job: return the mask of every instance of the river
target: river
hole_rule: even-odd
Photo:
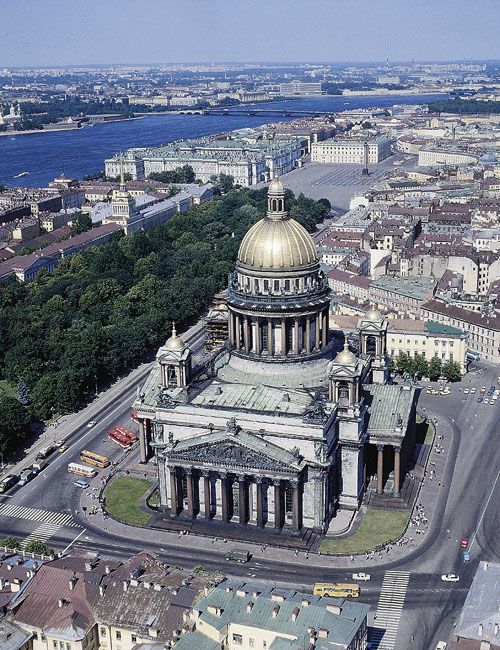
[[[0,183],[9,187],[21,186],[44,187],[64,170],[67,175],[76,178],[82,178],[85,174],[94,173],[104,168],[104,160],[119,151],[138,146],[158,146],[175,140],[200,137],[211,134],[260,125],[272,121],[289,121],[297,118],[241,115],[189,115],[151,114],[135,120],[99,124],[77,130],[4,136],[0,137]],[[403,103],[414,104],[441,99],[443,95],[412,95],[408,96],[364,96],[356,97],[330,96],[269,103],[261,107],[277,110],[310,110],[335,112],[350,109],[373,107],[385,107]],[[17,178],[12,177],[26,171],[30,174]]]

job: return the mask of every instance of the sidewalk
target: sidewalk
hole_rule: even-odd
[[[293,563],[296,558],[307,559],[309,565],[317,567],[329,567],[357,569],[382,568],[386,564],[403,559],[424,543],[433,524],[433,518],[440,491],[449,486],[443,486],[441,481],[447,462],[452,436],[451,424],[428,409],[424,414],[430,419],[437,419],[435,438],[427,462],[427,474],[422,483],[410,516],[410,522],[404,536],[410,540],[406,546],[391,546],[389,550],[370,555],[366,558],[364,554],[356,555],[352,561],[350,555],[341,556],[299,552],[297,557],[296,551],[268,546],[263,548],[258,544],[223,540],[191,535],[182,535],[178,532],[162,531],[128,525],[119,522],[110,517],[103,519],[101,514],[94,515],[86,520],[90,532],[98,532],[102,529],[121,538],[135,539],[145,547],[148,543],[176,546],[181,548],[218,551],[222,554],[234,548],[245,548],[256,558],[260,557]],[[357,530],[364,512],[360,511],[351,522],[351,530]],[[427,524],[414,525],[411,520],[420,513],[420,517],[428,520]],[[91,509],[92,499],[82,494],[82,504]],[[100,487],[100,478],[92,480],[91,488]],[[437,452],[436,444],[442,445],[443,451]],[[431,470],[436,473],[431,479]],[[422,509],[425,516],[421,517]]]

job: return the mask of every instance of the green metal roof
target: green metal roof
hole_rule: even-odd
[[[425,331],[435,334],[445,334],[462,335],[464,331],[458,328],[447,325],[441,324],[437,322],[433,321],[425,321],[424,327]]]

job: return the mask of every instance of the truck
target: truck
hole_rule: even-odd
[[[35,474],[39,473],[47,464],[47,461],[42,459],[38,459],[40,460],[35,460],[35,461],[32,466],[32,469]]]
[[[54,451],[55,447],[51,445],[50,445],[41,449],[39,453],[35,456],[37,460],[41,459],[45,459],[48,456]]]
[[[4,493],[5,492],[18,482],[18,477],[15,475],[7,475],[0,480],[0,493]]]
[[[360,588],[358,584],[354,583],[314,583],[313,595],[317,595],[344,598],[358,598],[360,594]]]
[[[19,485],[23,486],[24,485],[28,482],[35,476],[35,472],[34,472],[32,467],[28,467],[28,468],[23,469],[19,477]]]
[[[250,557],[250,553],[243,549],[236,549],[226,553],[225,558],[226,561],[233,561],[241,563],[245,563],[249,561]]]

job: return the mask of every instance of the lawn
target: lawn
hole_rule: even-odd
[[[18,399],[17,386],[13,385],[6,380],[0,380],[0,397],[4,396],[11,397]]]
[[[433,440],[434,432],[433,426],[420,416],[417,416],[416,421],[416,441],[421,444],[431,444]]]
[[[140,498],[151,486],[152,482],[142,479],[120,476],[107,486],[104,492],[106,499],[106,510],[113,516],[125,522],[138,525],[144,525],[149,520],[151,516],[139,509],[138,502]]]
[[[409,514],[405,513],[368,509],[357,533],[349,537],[338,540],[326,540],[322,542],[320,549],[321,553],[342,554],[354,554],[363,552],[373,550],[377,544],[382,545],[398,538],[404,531],[408,522]]]

